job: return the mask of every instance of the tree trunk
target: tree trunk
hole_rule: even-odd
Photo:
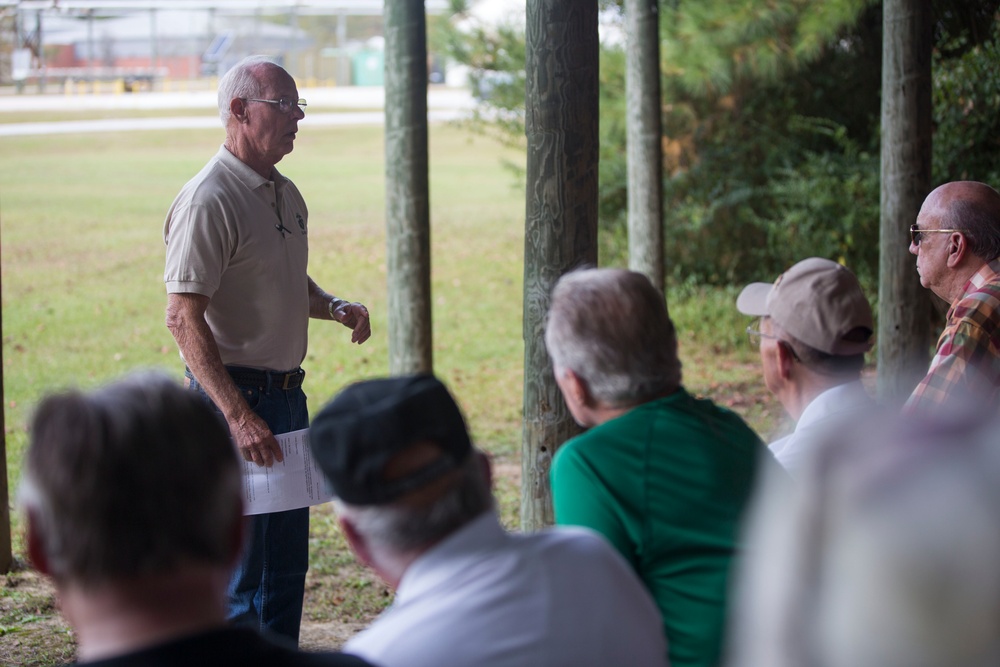
[[[423,2],[385,0],[386,59],[385,64],[385,126],[388,305],[389,371],[394,375],[433,371],[430,276],[430,237],[428,171],[426,22]]]
[[[664,292],[664,262],[662,196],[662,152],[661,89],[660,82],[658,0],[626,0],[627,55],[626,99],[628,184],[628,222],[629,268],[647,275],[657,288]]]
[[[883,7],[881,197],[878,357],[878,395],[880,400],[895,404],[905,399],[926,372],[931,341],[929,331],[930,295],[920,284],[913,256],[909,254],[909,226],[914,223],[922,201],[931,189],[931,68],[932,28],[929,0],[886,0]]]
[[[544,324],[553,285],[564,272],[583,265],[597,265],[598,100],[598,10],[596,0],[526,0],[526,107],[527,165],[523,332],[525,344],[521,524],[523,530],[536,529],[554,522],[548,473],[555,449],[579,430],[566,408],[552,374],[551,363],[544,346]]]

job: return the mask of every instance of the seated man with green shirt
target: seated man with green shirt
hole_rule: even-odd
[[[731,561],[737,551],[740,523],[752,491],[759,458],[769,456],[759,438],[737,415],[706,400],[693,398],[682,386],[675,331],[663,297],[643,274],[618,269],[586,269],[563,275],[554,288],[545,337],[558,385],[575,420],[588,431],[566,442],[557,452],[550,472],[557,524],[586,526],[600,532],[628,559],[652,594],[662,613],[671,667],[705,667],[719,664],[724,633]]]

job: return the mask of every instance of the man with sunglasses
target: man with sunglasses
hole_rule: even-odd
[[[275,435],[308,427],[307,400],[302,388],[309,318],[338,321],[352,330],[352,342],[361,344],[371,336],[367,308],[330,295],[308,276],[308,209],[296,186],[275,169],[275,164],[292,151],[304,105],[293,79],[284,69],[261,56],[250,56],[233,67],[220,79],[218,97],[220,116],[227,132],[224,144],[199,174],[186,184],[172,204],[165,220],[167,309],[166,322],[185,362],[189,387],[207,396],[226,420],[235,445],[245,460],[266,468],[284,459]],[[307,564],[309,507],[248,517],[249,540],[229,587],[229,618],[298,641]]]
[[[986,184],[970,181],[958,181],[941,185],[929,194],[922,205],[915,224],[910,227],[911,243],[908,250],[917,257],[916,265],[922,285],[950,304],[945,328],[938,341],[937,350],[926,376],[918,385],[904,407],[907,412],[936,408],[946,403],[975,401],[987,405],[996,404],[1000,382],[1000,193]]]
[[[739,312],[761,318],[758,327],[748,327],[747,333],[759,343],[762,368],[766,386],[777,397],[796,424],[794,432],[769,444],[771,451],[792,476],[797,476],[824,432],[874,407],[874,403],[862,385],[860,378],[866,352],[872,347],[873,319],[871,308],[855,275],[839,263],[815,256],[799,262],[780,275],[774,283],[752,283],[743,289],[736,303]]]

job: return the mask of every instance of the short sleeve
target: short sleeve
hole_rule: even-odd
[[[219,287],[222,274],[228,265],[231,243],[225,225],[214,216],[208,207],[198,204],[185,204],[171,209],[164,226],[164,238],[166,245],[166,258],[164,281],[168,293],[193,293],[212,296]]]
[[[609,487],[608,480],[602,477],[593,462],[588,460],[584,453],[570,441],[557,452],[550,473],[556,524],[583,526],[600,533],[634,566],[636,561],[635,550],[619,511],[619,505],[614,499],[614,490]]]

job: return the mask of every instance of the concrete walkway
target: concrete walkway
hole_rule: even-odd
[[[186,93],[174,92],[169,93],[147,92],[113,95],[0,95],[0,136],[92,132],[108,132],[214,128],[222,126],[216,113],[217,105],[215,92],[202,91]],[[382,87],[300,88],[300,95],[309,102],[303,126],[344,125],[380,125],[384,123],[384,91]],[[4,122],[4,112],[68,112],[107,109],[144,110],[164,109],[164,117],[127,118],[47,122]],[[468,90],[430,87],[428,91],[428,119],[432,122],[455,120],[469,115],[475,103]],[[205,116],[170,116],[169,110],[205,110]],[[345,109],[334,112],[311,112],[310,108]]]

